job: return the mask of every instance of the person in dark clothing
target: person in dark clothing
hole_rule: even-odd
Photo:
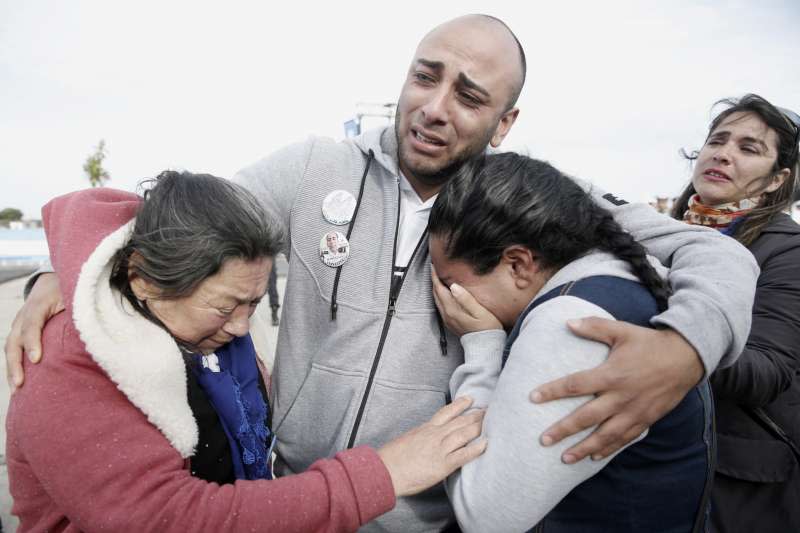
[[[676,203],[672,215],[690,223],[713,227],[745,244],[754,255],[761,269],[754,302],[752,329],[745,348],[735,365],[719,369],[712,375],[711,382],[716,404],[718,443],[718,462],[712,498],[712,528],[718,532],[773,532],[800,531],[800,408],[800,242],[800,227],[784,211],[789,207],[798,179],[798,141],[800,137],[800,118],[796,113],[776,107],[757,95],[749,94],[737,100],[720,101],[729,106],[712,121],[707,139],[699,152],[686,155],[695,162],[692,180]],[[720,258],[720,267],[724,268],[726,258]]]

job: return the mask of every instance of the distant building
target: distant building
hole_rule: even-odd
[[[665,197],[657,196],[654,201],[650,201],[649,204],[659,212],[665,214],[669,214],[675,199],[670,199],[669,197]]]
[[[33,229],[37,229],[42,227],[42,221],[37,219],[28,219],[30,220],[10,221],[8,227],[13,230]]]

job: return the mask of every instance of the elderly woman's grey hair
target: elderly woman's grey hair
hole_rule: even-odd
[[[143,182],[140,186],[145,189],[131,236],[125,247],[117,252],[112,270],[111,285],[120,291],[139,313],[157,322],[146,307],[136,299],[129,282],[129,269],[160,289],[160,299],[176,299],[190,295],[202,281],[218,273],[226,261],[235,258],[247,261],[274,256],[280,249],[284,234],[275,219],[269,216],[256,198],[242,187],[229,181],[207,174],[194,174],[187,172],[165,171],[155,178]]]

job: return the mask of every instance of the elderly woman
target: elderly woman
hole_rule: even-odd
[[[469,402],[457,402],[444,408],[428,422],[377,450],[361,446],[313,463],[305,473],[271,481],[269,409],[248,328],[249,317],[264,294],[279,236],[256,200],[241,188],[213,176],[164,172],[143,198],[107,188],[73,193],[49,202],[43,212],[52,261],[58,275],[67,310],[48,322],[44,334],[45,362],[28,369],[28,384],[13,395],[8,414],[8,465],[11,491],[22,531],[319,531],[350,531],[394,507],[395,496],[413,494],[433,485],[483,450],[481,443],[464,446],[479,434],[480,415],[457,416]]]
[[[715,532],[744,531],[775,532],[800,531],[800,378],[800,227],[784,211],[789,207],[798,179],[798,143],[800,139],[800,117],[793,112],[776,107],[757,95],[747,95],[738,100],[723,100],[729,106],[712,121],[706,141],[700,151],[689,156],[694,162],[692,180],[675,204],[673,215],[690,223],[713,227],[746,245],[755,256],[761,269],[754,303],[752,328],[744,351],[733,366],[719,370],[710,378],[716,402],[716,425],[718,433],[718,461],[712,497],[712,522]],[[726,258],[720,258],[720,268],[725,268]]]

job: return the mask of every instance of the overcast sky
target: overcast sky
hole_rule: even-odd
[[[138,181],[171,167],[230,177],[243,166],[288,143],[316,134],[342,138],[344,122],[354,114],[356,102],[395,102],[418,39],[438,23],[468,12],[484,12],[503,18],[517,34],[528,54],[528,80],[519,102],[520,117],[503,146],[549,160],[566,171],[591,180],[617,194],[634,200],[677,193],[688,179],[688,167],[677,150],[701,145],[714,100],[754,91],[780,105],[800,110],[800,4],[797,0],[629,2],[439,1],[281,2],[277,9],[267,2],[72,1],[0,0],[0,209],[11,205],[38,219],[39,207],[52,196],[88,186],[81,164],[101,138],[107,142],[111,186],[132,190]]]

